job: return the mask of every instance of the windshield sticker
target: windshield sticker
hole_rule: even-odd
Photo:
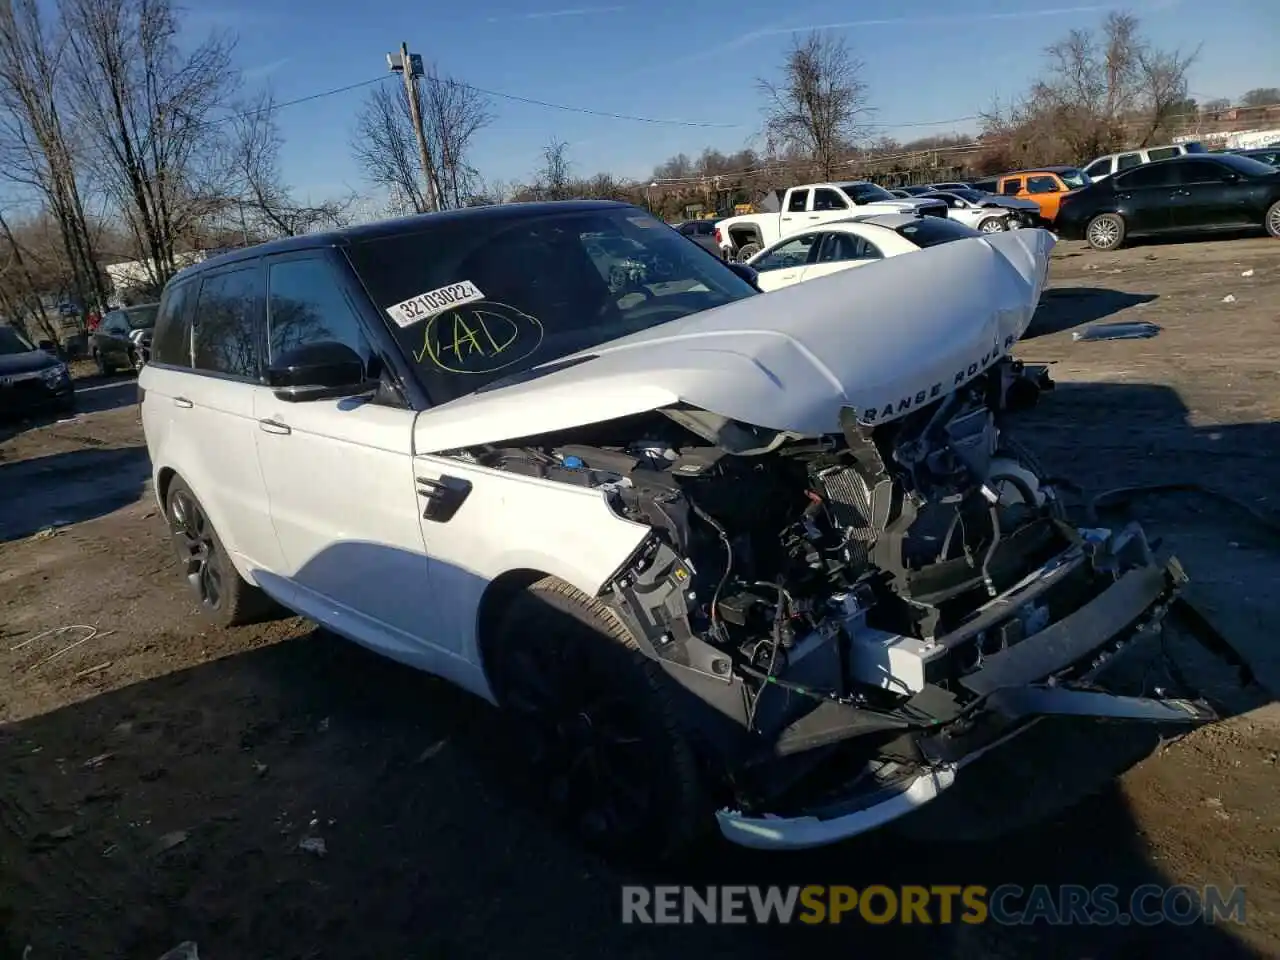
[[[424,328],[422,347],[414,352],[414,359],[420,364],[431,364],[445,371],[458,374],[487,374],[506,368],[527,358],[537,350],[544,338],[544,328],[537,319],[507,304],[485,301],[433,315]]]
[[[463,281],[420,294],[403,302],[386,307],[386,311],[400,328],[407,328],[418,322],[463,304],[483,300],[485,296],[471,281]]]

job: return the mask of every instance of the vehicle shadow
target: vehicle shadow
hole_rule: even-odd
[[[0,462],[0,543],[25,537],[50,527],[65,526],[108,514],[137,500],[150,476],[150,461],[145,445],[124,448],[76,450],[8,463]]]
[[[44,410],[21,416],[7,416],[0,420],[0,443],[24,432],[89,414],[121,408],[138,403],[136,378],[130,377],[126,379],[114,378],[96,378],[76,379],[76,397],[74,411]]]
[[[1155,746],[1148,728],[1044,724],[971,768],[965,781],[898,827],[821,850],[785,855],[758,855],[710,839],[685,861],[657,872],[605,864],[549,829],[515,788],[506,723],[486,703],[317,630],[264,648],[246,631],[244,652],[152,678],[0,728],[0,770],[6,771],[6,806],[0,813],[0,958],[33,944],[32,956],[154,956],[189,938],[208,956],[689,957],[765,958],[824,948],[862,955],[1101,958],[1139,956],[1264,957],[1229,925],[1017,927],[961,924],[709,925],[637,928],[621,924],[623,883],[808,885],[1114,884],[1122,891],[1183,880],[1153,860],[1127,795],[1110,778]],[[1164,387],[1065,385],[1017,425],[1048,463],[1068,462],[1087,484],[1141,483],[1191,450],[1224,450],[1213,479],[1238,481],[1243,497],[1276,482],[1274,463],[1259,471],[1241,455],[1250,446],[1259,463],[1275,448],[1276,424],[1253,424],[1232,438],[1190,427],[1176,394]],[[1208,503],[1190,519],[1183,498],[1142,500],[1143,520],[1178,546],[1218,539],[1257,542],[1237,517]],[[339,544],[313,562],[358,574],[363,544]],[[1081,452],[1079,438],[1105,420],[1101,449]],[[1256,705],[1257,692],[1225,701],[1228,715]],[[1217,583],[1238,609],[1245,579]],[[430,587],[422,590],[423,617],[432,617]],[[1187,810],[1169,809],[1169,823],[1183,823]],[[1234,872],[1207,880],[1230,886]]]
[[[1053,334],[1098,321],[1132,307],[1152,302],[1158,298],[1153,294],[1135,294],[1112,289],[1088,287],[1063,287],[1044,291],[1039,306],[1022,338],[1024,341]]]

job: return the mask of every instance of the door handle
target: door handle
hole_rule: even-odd
[[[193,408],[194,405],[192,401],[184,397],[179,396],[173,398],[173,404],[177,407],[186,409]]]
[[[816,214],[811,214],[810,216],[809,214],[809,219],[813,220],[820,219],[820,215]]]
[[[470,481],[445,475],[437,479],[416,477],[418,494],[425,502],[422,516],[424,520],[443,523],[452,519],[470,494],[472,487]]]
[[[264,432],[279,435],[289,435],[292,429],[287,425],[273,419],[263,419],[259,421],[260,429]]]

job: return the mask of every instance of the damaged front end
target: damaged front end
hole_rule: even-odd
[[[1176,561],[1159,564],[1139,526],[1112,531],[1070,524],[1061,497],[1030,454],[1000,431],[1001,414],[1032,403],[1052,384],[1045,371],[1005,357],[952,392],[873,426],[846,408],[840,435],[812,436],[764,430],[685,405],[467,453],[488,466],[601,489],[617,513],[653,531],[601,595],[682,690],[680,723],[713,766],[727,800],[717,819],[726,838],[746,846],[786,848],[829,843],[879,826],[938,796],[966,764],[1044,715],[1061,714],[1166,722],[1203,723],[1214,715],[1197,701],[1124,697],[1100,691],[1095,682],[1103,665],[1134,638],[1158,628],[1185,579]]]

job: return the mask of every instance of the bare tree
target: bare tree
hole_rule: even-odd
[[[440,74],[433,65],[418,90],[419,108],[428,145],[429,168],[424,172],[412,124],[408,93],[404,87],[377,86],[370,92],[357,116],[352,142],[353,154],[369,181],[390,191],[393,208],[406,208],[418,213],[431,210],[427,188],[429,182],[445,208],[463,206],[480,184],[478,173],[468,162],[475,135],[494,120],[486,97],[472,87]]]
[[[569,199],[573,194],[570,174],[572,166],[567,154],[568,143],[552,138],[543,149],[543,165],[535,176],[534,186],[544,199],[553,200]]]
[[[347,198],[314,205],[297,201],[281,175],[279,156],[282,141],[275,118],[275,105],[271,92],[265,92],[250,106],[241,111],[234,122],[234,139],[230,145],[231,193],[227,200],[241,220],[242,233],[247,234],[251,226],[255,235],[290,236],[308,233],[320,229],[342,227],[350,222],[353,199]]]
[[[0,6],[0,177],[39,196],[56,216],[62,245],[71,277],[72,292],[81,303],[105,303],[105,282],[97,266],[97,259],[85,212],[82,189],[72,148],[76,135],[67,120],[64,74],[67,46],[66,34],[59,26],[43,20],[37,0],[6,0]]]
[[[234,43],[228,35],[214,34],[194,46],[184,48],[178,44],[178,23],[170,0],[63,0],[62,7],[72,54],[66,65],[73,78],[74,111],[95,148],[85,155],[100,185],[117,205],[140,245],[153,283],[161,284],[176,271],[175,253],[181,237],[217,207],[224,188],[219,139],[223,128],[210,122],[216,109],[226,105],[239,79],[230,62]]]
[[[1110,13],[1104,21],[1100,32],[1077,28],[1046,48],[1047,69],[1022,100],[1003,110],[997,109],[983,116],[983,130],[990,146],[986,156],[990,165],[1052,162],[1066,156],[1080,161],[1124,147],[1145,145],[1179,119],[1187,103],[1187,74],[1198,53],[1157,50],[1141,35],[1137,18],[1128,13]]]
[[[797,151],[812,159],[825,179],[831,179],[841,156],[850,145],[865,134],[859,123],[868,113],[866,84],[862,79],[863,63],[852,57],[843,39],[829,33],[813,32],[794,42],[785,62],[782,81],[758,80],[758,86],[765,99],[765,135],[770,151]]]
[[[1248,91],[1241,97],[1241,105],[1248,107],[1272,106],[1280,103],[1280,88],[1255,88]]]

